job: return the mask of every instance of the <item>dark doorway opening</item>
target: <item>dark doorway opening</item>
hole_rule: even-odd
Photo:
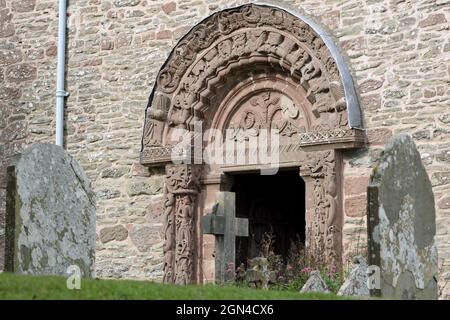
[[[261,242],[265,233],[271,233],[274,238],[273,250],[275,254],[280,255],[286,260],[292,242],[305,241],[305,183],[297,170],[280,171],[275,175],[246,174],[235,174],[232,191],[236,193],[236,216],[249,219],[249,237],[238,237],[236,245],[236,265],[247,264],[247,260],[261,255]]]

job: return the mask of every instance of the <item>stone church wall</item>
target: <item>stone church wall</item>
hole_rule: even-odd
[[[162,172],[148,170],[139,165],[140,140],[144,122],[144,111],[158,71],[176,43],[190,28],[215,11],[250,1],[197,0],[157,1],[143,0],[69,0],[68,26],[67,89],[70,95],[67,99],[66,120],[67,131],[66,148],[82,165],[91,179],[97,195],[97,243],[96,272],[99,277],[150,279],[162,279],[161,195],[163,188]],[[365,149],[345,153],[344,177],[344,244],[346,254],[364,251],[366,244],[366,204],[365,193],[370,169],[388,138],[395,133],[408,133],[415,139],[433,184],[437,211],[437,240],[441,262],[450,270],[450,209],[450,41],[449,36],[450,0],[371,0],[287,1],[270,2],[309,15],[329,29],[348,60],[358,89],[369,142]],[[4,179],[5,168],[11,156],[33,142],[53,142],[56,66],[57,0],[0,0],[0,237],[3,237]]]

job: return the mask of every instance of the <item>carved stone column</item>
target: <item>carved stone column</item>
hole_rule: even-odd
[[[311,256],[316,260],[315,263],[322,263],[331,264],[340,268],[342,265],[342,221],[343,217],[342,194],[342,178],[340,172],[342,160],[340,152],[335,150],[331,150],[311,153],[308,153],[307,160],[300,168],[300,174],[305,181],[306,189],[306,247]]]
[[[164,235],[165,239],[164,254],[165,259],[164,268],[164,282],[183,284],[191,283],[195,281],[195,265],[194,260],[195,244],[196,208],[197,197],[200,187],[200,182],[201,166],[184,164],[180,165],[166,165],[165,198],[164,208],[165,218]]]
[[[164,206],[164,245],[163,249],[164,255],[164,274],[163,281],[169,283],[173,283],[175,279],[175,247],[176,243],[175,238],[175,200],[174,194],[170,192],[166,186],[164,191],[165,195]],[[168,179],[166,177],[166,185]]]

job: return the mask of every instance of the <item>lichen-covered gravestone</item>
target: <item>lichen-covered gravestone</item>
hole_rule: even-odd
[[[366,260],[362,256],[358,256],[354,258],[354,264],[352,269],[350,273],[338,291],[337,295],[344,296],[358,296],[362,297],[370,295],[369,289],[367,284],[368,282],[368,276],[367,274],[368,270],[368,266]]]
[[[412,138],[407,135],[399,135],[392,138],[387,144],[380,160],[373,170],[368,188],[368,217],[369,247],[369,264],[380,267],[380,288],[371,288],[371,294],[393,299],[437,299],[438,294],[437,289],[438,256],[435,241],[435,209],[434,198],[430,181],[423,165],[418,151]]]
[[[320,271],[316,270],[315,270],[310,273],[310,275],[308,279],[300,291],[301,293],[314,292],[319,292],[328,293],[329,291],[328,287],[322,278],[320,274]]]
[[[89,180],[77,162],[59,146],[48,144],[35,144],[24,151],[14,165],[8,168],[7,179],[6,253],[5,270],[23,274],[46,275],[65,275],[69,266],[74,265],[79,267],[83,276],[88,277],[93,275],[96,236],[95,231],[95,197]]]

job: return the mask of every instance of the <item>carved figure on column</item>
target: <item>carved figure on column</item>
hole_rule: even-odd
[[[168,165],[166,168],[166,195],[165,210],[166,216],[165,233],[166,245],[164,248],[165,257],[164,272],[165,272],[164,279],[167,282],[173,282],[179,284],[188,284],[194,282],[194,264],[195,214],[196,197],[199,190],[199,183],[200,167],[193,165]]]
[[[337,215],[337,209],[338,205],[336,197],[337,197],[337,193],[336,178],[334,174],[327,178],[327,188],[325,198],[325,204],[324,204],[327,209],[327,215],[325,241],[325,251],[327,260],[332,263],[336,266],[338,263],[337,259],[339,259],[338,251],[336,247],[335,234],[337,229],[335,224]]]
[[[163,249],[164,257],[164,274],[163,281],[169,283],[174,282],[175,254],[175,226],[174,219],[175,221],[174,207],[175,201],[174,194],[169,192],[166,186],[165,190],[164,213],[165,220],[164,229],[164,245]]]
[[[189,284],[193,278],[192,270],[193,271],[192,265],[193,263],[192,258],[194,242],[193,240],[194,230],[194,213],[193,202],[191,199],[191,195],[187,194],[179,196],[177,207],[176,222],[176,237],[177,241],[176,254],[176,276],[175,283],[180,284]]]
[[[331,263],[337,266],[340,264],[340,256],[339,241],[336,240],[337,234],[337,228],[336,223],[339,212],[339,204],[337,198],[337,182],[335,170],[335,162],[334,151],[326,151],[324,152],[318,152],[310,155],[308,163],[304,164],[301,170],[305,172],[309,172],[310,177],[314,179],[313,186],[313,198],[311,220],[308,229],[308,242],[310,251],[323,263]]]

